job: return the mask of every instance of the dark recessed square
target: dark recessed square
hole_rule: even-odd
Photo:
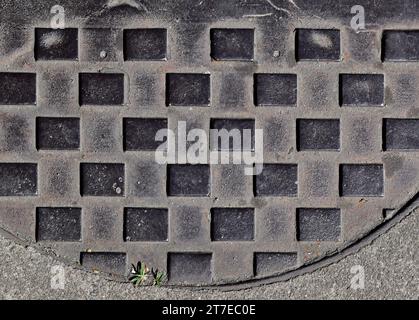
[[[383,164],[342,164],[340,167],[340,196],[384,196],[384,183]]]
[[[35,60],[78,60],[78,29],[74,28],[57,29],[39,28],[35,28]]]
[[[138,150],[155,151],[160,145],[166,141],[166,138],[162,141],[156,141],[156,134],[159,130],[168,128],[168,124],[167,119],[147,118],[124,118],[123,123],[124,149],[129,151],[134,150]]]
[[[18,73],[2,72],[0,75],[0,104],[5,105],[18,105],[22,104],[27,105],[36,105],[36,73]]]
[[[81,195],[84,196],[124,196],[124,164],[108,163],[80,163],[80,173]]]
[[[91,270],[96,271],[100,271],[106,273],[114,274],[125,275],[126,271],[126,254],[117,252],[82,252],[80,256],[80,262],[82,266]]]
[[[382,61],[419,61],[419,30],[386,30],[383,32],[382,43]]]
[[[168,165],[167,180],[167,192],[169,196],[178,196],[201,197],[206,197],[210,195],[211,184],[210,173],[210,167],[207,165],[195,164],[197,165],[183,164],[177,165]]]
[[[293,197],[297,196],[298,190],[298,171],[297,164],[263,164],[263,169],[261,173],[257,175],[254,175],[254,190],[255,196],[284,196]]]
[[[175,73],[169,74],[166,75],[166,106],[209,106],[210,102],[210,74]]]
[[[167,29],[126,29],[124,32],[124,60],[166,60],[167,40]]]
[[[104,73],[81,73],[79,76],[79,105],[122,105],[124,102],[124,74]]]
[[[254,29],[211,29],[210,33],[211,47],[211,57],[215,60],[227,60],[250,61],[254,60]]]
[[[305,60],[317,60],[340,61],[340,31],[332,29],[297,29],[296,34],[296,61]]]
[[[37,208],[36,215],[36,235],[37,241],[61,241],[72,242],[81,241],[81,208],[61,207],[47,207],[43,208]]]
[[[254,255],[254,273],[256,276],[265,275],[270,275],[281,272],[292,267],[296,266],[297,262],[297,253],[286,253],[264,252],[256,252]]]
[[[341,216],[340,209],[328,208],[305,208],[297,210],[297,237],[298,241],[339,241],[341,233]]]
[[[384,106],[384,75],[380,74],[340,74],[340,106],[361,106],[365,107],[370,106]]]
[[[36,120],[36,142],[38,150],[79,150],[80,132],[80,122],[78,118],[48,118],[38,117]]]
[[[210,142],[211,150],[216,151],[227,151],[231,150],[236,151],[244,151],[254,150],[255,142],[255,119],[211,119],[210,124],[211,133],[210,136]]]
[[[35,196],[37,193],[37,163],[0,163],[0,181],[3,181],[0,185],[0,196]]]
[[[211,211],[211,241],[250,241],[254,240],[254,208],[213,208]]]
[[[209,284],[212,280],[212,253],[188,253],[168,253],[168,275],[170,283],[199,284]]]
[[[168,241],[168,209],[146,208],[126,208],[124,218],[124,237],[125,241]]]
[[[297,119],[297,145],[298,151],[305,151],[316,150],[331,151],[340,149],[340,123],[339,119]]]
[[[295,106],[297,102],[297,76],[294,74],[254,74],[254,104],[257,106]]]
[[[383,119],[383,150],[419,150],[419,119]]]

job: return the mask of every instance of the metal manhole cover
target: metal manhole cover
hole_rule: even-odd
[[[127,276],[131,265],[141,260],[151,267],[166,271],[171,284],[231,284],[250,280],[273,279],[335,254],[338,258],[343,249],[361,240],[406,208],[418,193],[419,145],[418,73],[419,53],[419,5],[414,1],[383,2],[379,1],[305,1],[295,0],[165,1],[153,0],[59,1],[30,2],[1,0],[0,51],[0,225],[9,233],[90,269]],[[196,155],[226,155],[227,163],[212,161],[190,164]],[[162,157],[175,156],[168,164],[157,161],[156,148]],[[221,135],[214,139],[212,132],[231,134],[223,145]],[[156,141],[160,129],[169,130]],[[231,161],[238,153],[242,162]]]

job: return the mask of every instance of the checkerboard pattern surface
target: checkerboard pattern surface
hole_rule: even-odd
[[[212,284],[234,282],[280,274],[317,260],[358,239],[383,222],[389,212],[398,208],[417,192],[419,173],[419,110],[417,104],[419,49],[410,43],[419,43],[419,31],[391,29],[367,31],[359,35],[340,22],[324,22],[303,18],[291,26],[273,25],[277,18],[273,15],[262,22],[256,19],[201,20],[197,21],[133,20],[119,24],[108,17],[104,26],[81,25],[68,17],[66,29],[52,29],[46,24],[20,30],[30,51],[23,59],[0,64],[0,226],[21,238],[32,241],[88,268],[125,276],[138,260],[166,272],[172,284]],[[264,170],[257,176],[244,175],[244,165],[175,163],[164,165],[155,162],[154,153],[161,142],[154,141],[159,129],[177,130],[178,121],[186,121],[188,128],[213,129],[264,129]],[[218,150],[216,146],[208,145],[208,150]]]

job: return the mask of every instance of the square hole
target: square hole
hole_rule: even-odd
[[[340,106],[384,106],[384,75],[380,74],[340,74]]]
[[[57,29],[39,28],[35,28],[35,60],[78,60],[78,29],[74,28]]]
[[[342,164],[340,167],[340,196],[384,196],[384,185],[383,164]]]
[[[419,150],[419,119],[383,119],[383,150]]]
[[[211,57],[215,60],[227,60],[250,61],[254,60],[254,29],[211,29],[210,33],[211,47]]]
[[[382,61],[419,61],[419,30],[384,30],[382,38]]]
[[[212,253],[186,253],[168,253],[168,276],[171,283],[200,284],[209,284],[212,280]]]
[[[213,208],[211,211],[211,241],[254,241],[254,208]]]
[[[317,60],[340,61],[340,31],[333,29],[297,29],[296,34],[296,61],[305,60]]]
[[[0,75],[0,104],[5,105],[36,105],[36,73],[20,73],[2,72]]]
[[[166,106],[209,106],[210,102],[210,74],[175,73],[169,74],[166,75]]]
[[[340,150],[340,119],[297,119],[297,147],[298,151],[321,150],[327,151]]]
[[[81,73],[79,76],[79,105],[122,105],[124,102],[124,74],[106,73]]]
[[[197,165],[183,164],[177,165],[168,165],[167,180],[167,191],[169,196],[174,196],[207,197],[210,195],[211,184],[210,180],[210,167],[207,165],[195,164]]]
[[[78,118],[48,118],[38,117],[36,120],[36,142],[38,150],[78,150],[80,142],[80,122]]]
[[[146,208],[126,208],[124,218],[124,237],[125,241],[168,241],[168,209]]]
[[[167,42],[167,29],[157,29],[128,29],[124,30],[124,60],[166,60]]]
[[[121,38],[120,30],[116,29],[104,28],[85,28],[81,29],[82,41],[82,45],[81,60],[88,61],[118,61],[119,53],[120,49],[119,42]]]
[[[254,273],[256,276],[263,275],[271,275],[285,270],[295,266],[297,263],[297,253],[286,253],[264,252],[256,252],[254,255]]]
[[[255,196],[284,196],[293,197],[297,196],[298,192],[298,171],[297,164],[263,164],[263,169],[261,173],[254,176],[254,190]]]
[[[211,133],[210,136],[210,140],[211,150],[216,151],[227,151],[231,150],[236,151],[249,150],[253,151],[255,142],[255,120],[251,119],[211,119],[210,124]]]
[[[6,182],[8,183],[0,183],[0,196],[35,196],[37,193],[37,163],[0,163],[0,181]]]
[[[37,241],[59,241],[72,242],[81,241],[81,208],[61,207],[48,207],[44,208],[37,208],[36,215],[36,235]]]
[[[258,106],[295,106],[297,102],[297,76],[294,74],[254,74],[254,104]]]
[[[125,275],[126,271],[126,254],[118,252],[81,252],[80,258],[80,262],[82,266],[91,270],[95,271],[99,271],[107,273],[114,274]]]
[[[162,144],[167,140],[165,137],[163,141],[156,141],[156,134],[159,130],[168,128],[168,124],[167,119],[149,118],[124,118],[123,121],[124,150],[139,150],[154,151]]]
[[[80,166],[81,196],[124,196],[124,164],[108,163],[81,163]]]
[[[297,210],[297,237],[298,241],[339,241],[341,233],[341,216],[340,209],[328,208],[303,208]]]

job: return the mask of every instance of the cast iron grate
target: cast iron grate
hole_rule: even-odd
[[[414,3],[384,5],[369,1],[357,1],[368,14],[366,29],[356,33],[350,26],[351,6],[328,1],[187,1],[88,1],[78,4],[64,0],[66,29],[51,29],[50,8],[46,2],[32,7],[19,0],[13,8],[6,4],[1,14],[11,26],[2,26],[0,40],[0,226],[21,239],[31,241],[87,268],[126,276],[131,265],[140,262],[167,272],[171,284],[224,284],[281,275],[321,259],[359,240],[386,221],[418,193],[419,170],[418,47],[419,7]],[[255,129],[263,129],[264,172],[256,176],[245,175],[244,164],[158,164],[153,152],[160,144],[153,139],[160,129],[172,129],[177,133],[183,120],[187,129],[199,128],[209,133],[210,129],[250,130],[252,139],[251,150],[255,150]],[[207,151],[227,151],[216,141],[208,141]]]

